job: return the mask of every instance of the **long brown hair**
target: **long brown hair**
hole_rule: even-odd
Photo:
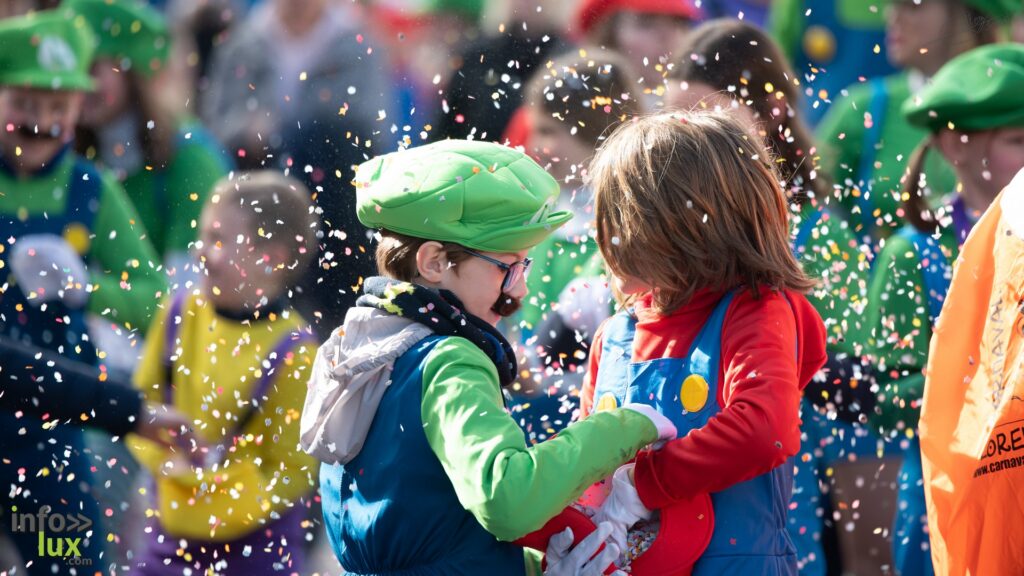
[[[691,112],[643,116],[618,127],[599,150],[589,168],[594,191],[598,246],[612,273],[641,279],[654,288],[653,299],[655,311],[666,315],[688,302],[698,290],[706,288],[721,290],[744,286],[756,295],[762,286],[805,292],[815,284],[805,275],[790,249],[787,200],[763,144],[754,140],[739,122],[723,112]]]
[[[818,168],[815,145],[810,132],[800,117],[799,110],[801,97],[799,80],[775,42],[759,28],[736,19],[716,19],[704,23],[692,31],[680,52],[682,58],[669,72],[667,77],[670,82],[699,82],[740,99],[767,125],[765,137],[776,159],[778,169],[787,187],[801,202],[810,191],[823,200],[832,192],[831,182]]]

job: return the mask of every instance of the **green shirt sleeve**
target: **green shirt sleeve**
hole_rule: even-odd
[[[229,168],[227,162],[219,153],[200,142],[186,142],[180,148],[168,169],[166,187],[170,205],[170,217],[166,228],[163,247],[165,254],[176,252],[187,252],[190,244],[198,238],[198,225],[200,214],[213,187],[218,180],[228,173]]]
[[[909,429],[917,426],[924,380],[922,371],[926,364],[931,332],[927,296],[918,254],[912,243],[905,238],[895,235],[889,238],[876,260],[868,295],[869,304],[866,314],[868,344],[877,362],[877,375],[879,387],[879,400],[877,412],[868,416],[873,427],[892,430],[902,421]]]
[[[89,304],[89,311],[109,317],[132,328],[147,329],[154,308],[165,288],[162,273],[156,268],[161,264],[149,240],[143,238],[145,234],[141,221],[122,188],[111,175],[104,173],[91,250],[91,278],[94,288]]]
[[[500,540],[511,541],[537,529],[576,499],[589,486],[613,473],[616,468],[633,457],[638,450],[658,439],[654,425],[637,413],[622,409],[600,412],[569,426],[552,439],[528,448],[523,432],[505,410],[495,368],[481,350],[463,338],[451,337],[437,344],[424,362],[422,416],[428,442],[448,475],[463,506],[474,515],[484,528]]]

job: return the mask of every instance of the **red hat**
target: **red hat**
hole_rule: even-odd
[[[584,34],[588,32],[600,22],[606,18],[620,11],[632,11],[642,13],[677,16],[691,20],[701,19],[702,13],[692,0],[584,0],[581,5],[576,19],[579,32]]]

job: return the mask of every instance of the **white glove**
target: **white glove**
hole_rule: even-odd
[[[629,476],[630,471],[634,468],[634,464],[628,464],[621,467],[614,473],[611,492],[593,518],[594,522],[599,524],[610,523],[613,528],[609,536],[621,550],[626,550],[626,534],[633,525],[642,520],[650,519],[652,511],[646,508],[640,499],[635,486]]]
[[[12,248],[9,260],[11,271],[17,284],[33,306],[38,307],[47,302],[61,301],[70,308],[74,309],[83,307],[89,298],[86,288],[89,279],[85,265],[79,254],[62,237],[52,234],[33,234],[18,238]]]
[[[629,403],[623,405],[622,408],[632,411],[647,417],[656,428],[658,435],[658,441],[654,444],[654,448],[658,448],[666,442],[675,439],[678,434],[676,426],[665,416],[649,405],[641,403]]]
[[[614,528],[610,523],[600,523],[596,530],[581,541],[576,547],[572,548],[574,537],[571,527],[551,537],[548,544],[545,557],[548,565],[544,573],[545,576],[601,576],[606,568],[616,560],[620,553],[620,548],[608,539]],[[591,559],[603,543],[606,547],[596,556]],[[613,576],[627,576],[624,571],[616,571]]]
[[[577,278],[572,281],[564,288],[559,296],[558,305],[558,311],[566,327],[581,333],[593,335],[600,324],[610,316],[612,295],[607,283],[596,277],[594,278]]]

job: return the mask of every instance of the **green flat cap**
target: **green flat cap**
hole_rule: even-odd
[[[150,76],[165,66],[169,56],[171,43],[168,25],[164,16],[151,7],[132,0],[67,0],[64,5],[85,18],[97,38],[96,55],[111,58],[118,61],[122,69],[133,70],[146,76]]]
[[[457,243],[473,249],[495,252],[515,252],[533,247],[573,216],[569,211],[552,212],[559,193],[559,185],[543,168],[522,152],[494,143],[460,140],[448,140],[380,156],[361,164],[356,170],[357,214],[360,221],[369,228],[382,228],[418,238]]]
[[[94,85],[89,73],[92,60],[94,39],[87,24],[66,11],[50,10],[23,16],[0,20],[0,85],[55,90],[92,90]]]
[[[960,0],[967,6],[973,8],[995,20],[1001,22],[1007,22],[1011,20],[1013,16],[1024,11],[1024,5],[1022,5],[1022,0]],[[927,1],[936,1],[934,0],[884,0],[885,3],[890,3],[913,2],[917,4]]]
[[[1024,44],[1005,43],[983,46],[962,54],[945,64],[934,76],[931,83],[919,95],[910,97],[903,105],[902,111],[909,123],[935,131],[950,127],[963,131],[976,131],[1012,126],[1024,126]]]
[[[1022,13],[1022,4],[1021,0],[964,0],[965,4],[976,9],[980,12],[989,16],[998,21],[1004,22],[1010,20],[1017,14]]]

